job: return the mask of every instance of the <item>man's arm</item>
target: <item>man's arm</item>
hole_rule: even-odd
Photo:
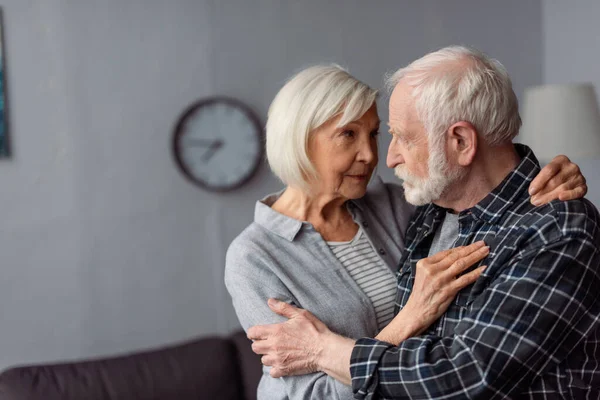
[[[248,329],[247,333],[249,338],[253,340],[252,349],[256,354],[263,354],[261,360],[264,365],[271,366],[270,375],[275,378],[288,376],[309,374],[320,370],[345,385],[350,386],[351,382],[349,369],[350,363],[350,357],[355,344],[355,340],[338,335],[330,331],[325,324],[309,312],[278,300],[272,298],[267,301],[269,307],[274,313],[289,319],[284,324],[277,324],[254,326]],[[275,337],[277,344],[271,343]]]
[[[539,376],[565,359],[569,352],[597,326],[600,309],[597,289],[600,285],[598,267],[600,260],[597,247],[592,238],[580,236],[563,239],[524,255],[506,266],[471,306],[471,310],[461,321],[452,337],[423,336],[407,339],[396,347],[384,342],[371,339],[359,339],[352,353],[351,368],[353,389],[358,398],[371,398],[374,392],[387,398],[412,397],[458,399],[469,398],[482,399],[505,398],[525,390]]]
[[[356,344],[356,341],[334,334],[330,334],[325,336],[322,346],[323,350],[320,354],[317,363],[318,369],[324,372],[328,375],[347,385],[351,385],[350,363],[351,355]],[[395,345],[399,345],[402,341],[419,334],[424,328],[413,321],[402,318],[396,318],[377,335],[375,339],[379,341]]]
[[[262,360],[265,365],[273,367],[269,373],[274,377],[308,374],[318,370],[326,372],[341,382],[350,384],[349,364],[354,341],[332,333],[324,324],[308,311],[304,310],[271,298],[267,304],[273,312],[287,318],[285,323],[250,327],[248,337],[255,341],[252,347],[254,352],[264,355]],[[483,242],[477,242],[470,245],[444,251],[422,260],[417,263],[413,292],[404,308],[376,338],[396,344],[409,337],[420,333],[443,314],[458,291],[476,281],[485,267],[483,266],[462,275],[466,269],[487,256],[489,249]]]
[[[301,375],[321,371],[345,385],[351,386],[350,361],[356,341],[331,332],[324,324],[309,312],[298,308],[281,301],[270,299],[267,304],[275,313],[288,318],[287,326],[280,329],[279,334],[290,336],[279,341],[278,350],[286,356],[287,360],[284,367],[272,367],[270,375],[277,378],[289,375]],[[382,341],[388,341],[397,345],[403,340],[419,333],[424,328],[416,322],[417,318],[395,318],[376,338]],[[248,330],[248,337],[256,339],[252,346],[253,350],[259,354],[266,354],[262,359],[264,365],[281,365],[277,355],[268,354],[269,347],[259,339],[268,337],[270,329],[275,328],[278,324],[268,326],[261,326],[253,327]],[[299,331],[304,334],[298,336]]]
[[[502,268],[483,293],[478,296],[451,337],[423,336],[404,339],[398,346],[375,339],[364,338],[357,341],[352,351],[350,370],[355,397],[369,399],[376,393],[387,398],[402,398],[409,397],[462,399],[466,397],[483,399],[502,398],[527,388],[535,378],[560,361],[599,323],[600,307],[597,290],[600,285],[600,277],[597,269],[600,259],[594,240],[588,237],[569,237],[529,252]],[[324,324],[307,311],[271,302],[272,310],[291,319],[283,324],[253,327],[248,332],[249,337],[258,339],[253,345],[253,351],[265,355],[264,364],[274,366],[270,373],[275,376],[302,374],[320,369],[344,382],[348,382],[348,352],[352,342],[331,333]]]

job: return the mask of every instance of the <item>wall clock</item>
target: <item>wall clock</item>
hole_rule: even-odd
[[[263,157],[262,128],[257,117],[248,106],[237,100],[225,97],[211,97],[192,104],[182,115],[177,122],[173,137],[173,152],[175,160],[182,173],[192,182],[207,190],[222,192],[236,189],[248,181],[257,171]]]

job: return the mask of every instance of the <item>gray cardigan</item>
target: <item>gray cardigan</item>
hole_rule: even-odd
[[[282,322],[286,319],[277,315],[268,308],[267,299],[271,297],[282,300],[311,311],[333,331],[350,338],[372,337],[378,334],[374,307],[330,250],[327,244],[311,224],[290,218],[275,211],[270,207],[280,195],[276,193],[256,203],[254,222],[243,231],[231,244],[226,254],[225,282],[238,317],[245,330],[254,325]],[[405,200],[402,188],[397,185],[383,183],[380,178],[375,178],[363,199],[348,201],[348,207],[354,219],[363,229],[372,245],[385,263],[395,272],[404,246],[404,233],[414,209]],[[264,367],[258,390],[258,399],[349,399],[353,397],[351,388],[340,383],[322,373],[276,379],[269,377],[269,367]]]

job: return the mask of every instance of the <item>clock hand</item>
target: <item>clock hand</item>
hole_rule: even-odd
[[[205,163],[209,161],[214,155],[223,145],[223,141],[221,140],[216,140],[210,145],[208,149],[204,154],[201,160]]]
[[[206,139],[193,138],[189,138],[185,140],[185,144],[187,145],[194,146],[198,146],[211,148],[214,145],[215,141],[219,141],[220,140]]]

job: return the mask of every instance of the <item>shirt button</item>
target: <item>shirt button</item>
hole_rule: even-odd
[[[363,227],[367,228],[368,226],[368,222],[364,221],[366,222],[363,222]]]
[[[379,252],[381,255],[385,255],[386,253],[384,249],[382,247],[381,249],[380,247]]]

